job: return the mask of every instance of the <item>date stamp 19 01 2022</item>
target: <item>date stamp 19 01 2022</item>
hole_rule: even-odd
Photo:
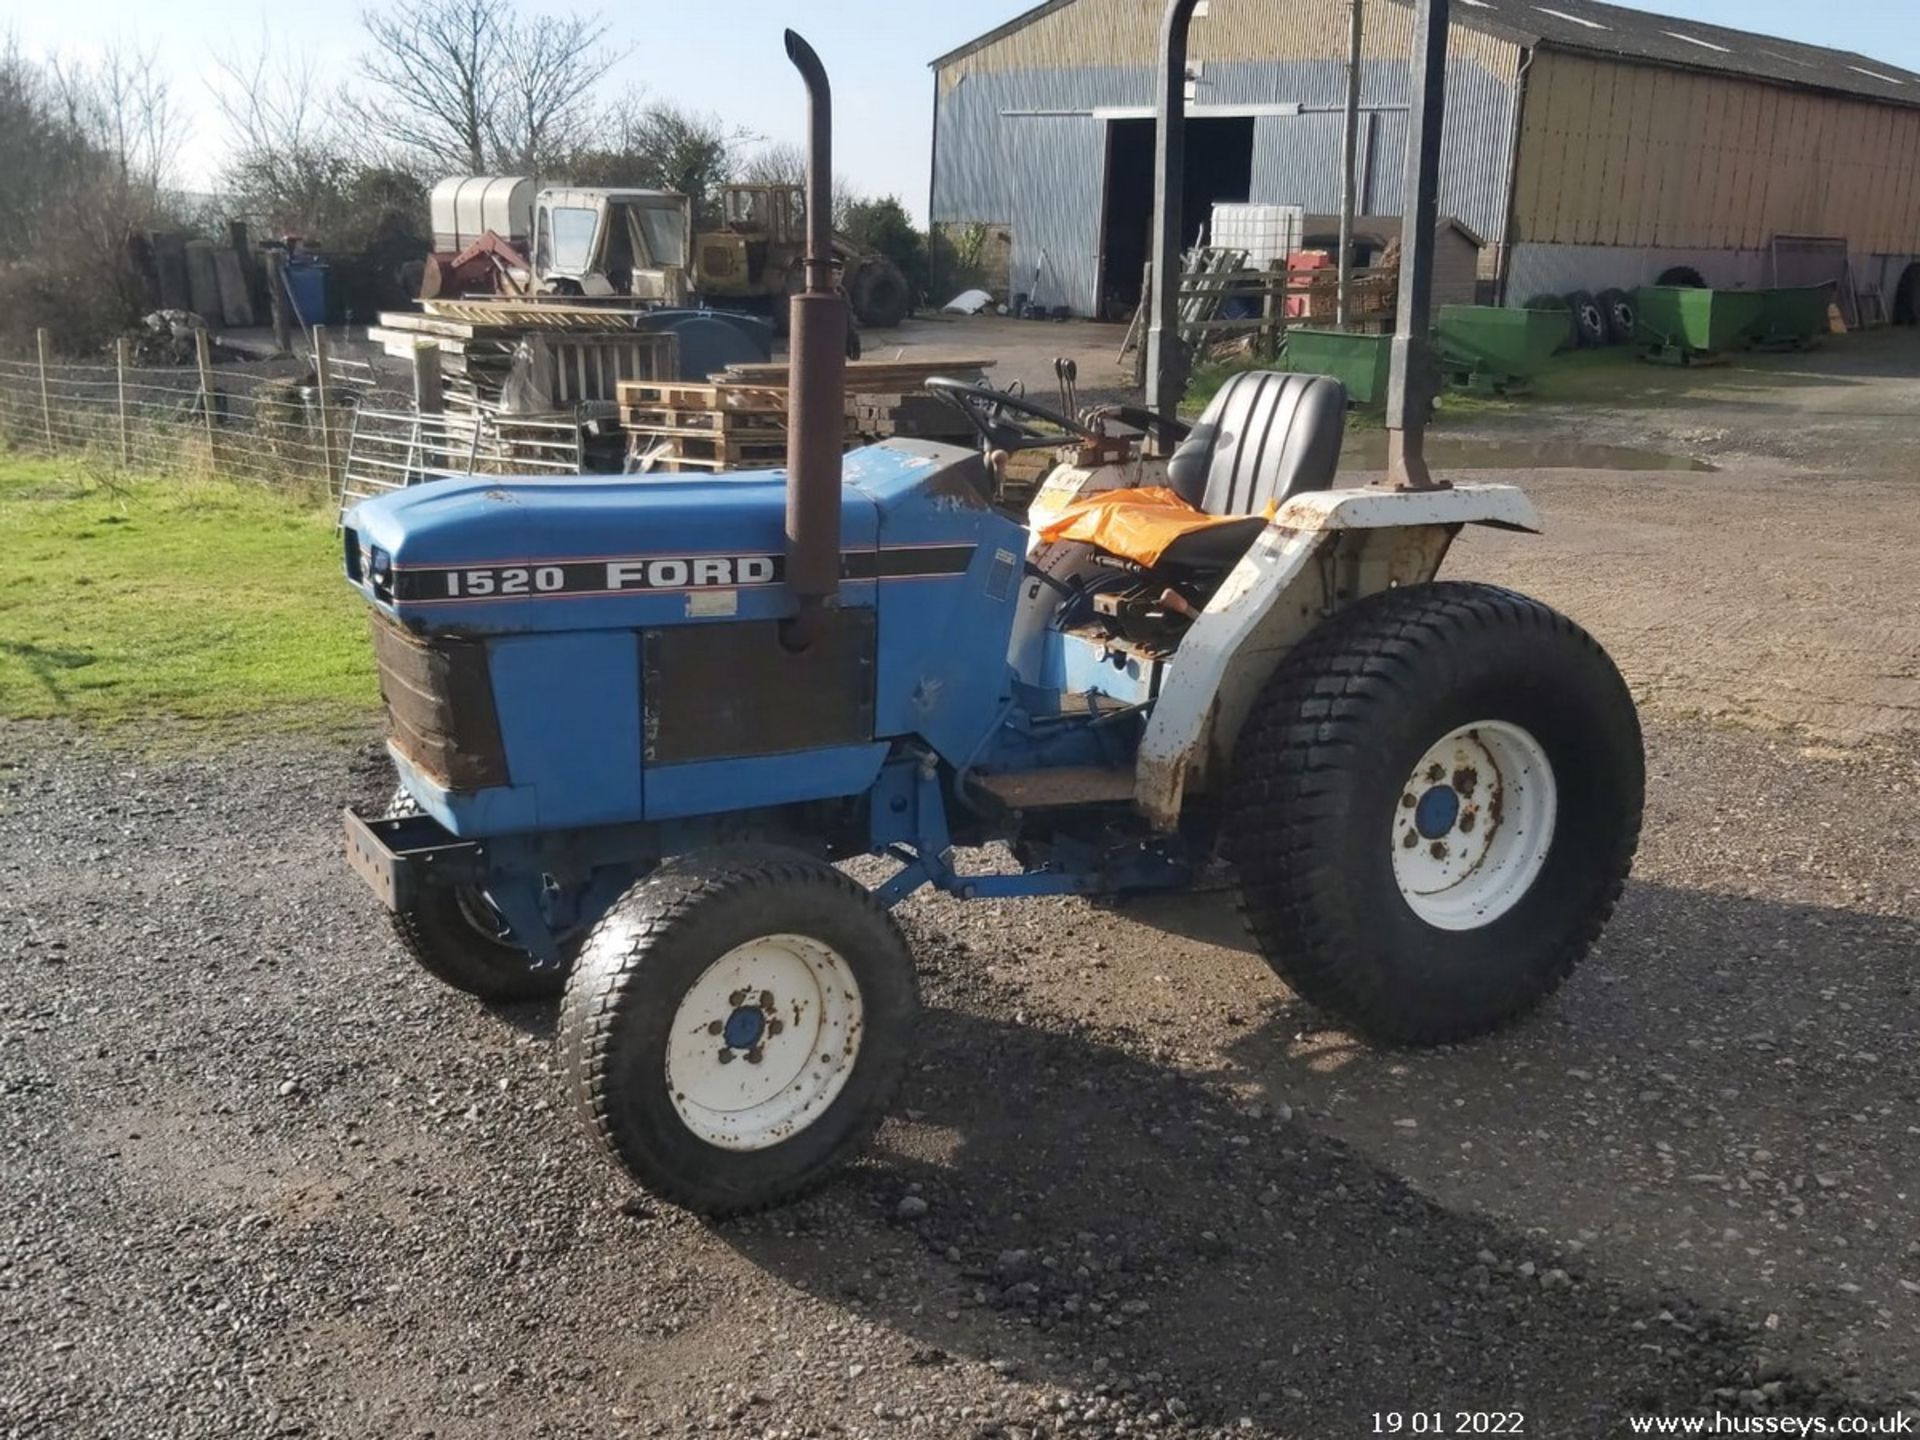
[[[1521,1436],[1526,1433],[1523,1414],[1516,1410],[1415,1410],[1374,1412],[1372,1434],[1384,1436],[1401,1435]]]

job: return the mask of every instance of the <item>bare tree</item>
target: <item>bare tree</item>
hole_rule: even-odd
[[[719,189],[734,177],[739,151],[762,138],[750,131],[729,125],[717,115],[695,112],[666,101],[649,101],[631,92],[602,111],[590,142],[575,149],[561,162],[560,171],[577,184],[639,187],[678,191],[693,199],[697,223],[704,224],[716,218]]]
[[[804,146],[792,143],[773,143],[763,147],[749,157],[741,169],[740,178],[744,183],[805,185],[807,155]],[[835,174],[833,186],[833,202],[835,225],[844,229],[846,217],[862,200],[845,176]]]
[[[353,102],[345,95],[323,93],[307,60],[274,54],[264,43],[255,57],[222,60],[215,95],[227,123],[232,157],[225,177],[234,200],[277,232],[298,234],[316,241],[332,252],[336,283],[373,309],[398,297],[405,268],[432,247],[426,213],[426,189],[418,175],[352,127]]]
[[[507,17],[505,0],[410,0],[387,13],[364,12],[363,25],[374,48],[360,59],[362,74],[384,92],[370,113],[374,125],[398,145],[433,157],[455,156],[473,173],[487,169],[486,149],[502,50],[502,26]]]
[[[238,198],[275,228],[310,234],[355,165],[355,139],[339,117],[345,107],[322,96],[311,59],[276,53],[265,43],[250,57],[231,55],[218,59],[214,98],[227,127],[231,155],[225,179]]]
[[[152,51],[127,48],[114,41],[93,65],[53,60],[48,63],[54,89],[72,127],[109,161],[117,181],[129,193],[152,201],[170,178],[182,138],[182,122]]]
[[[606,45],[607,26],[596,17],[521,18],[510,0],[404,0],[391,11],[365,12],[362,21],[372,48],[360,60],[360,71],[380,92],[369,112],[376,127],[393,143],[430,161],[484,171],[494,164],[534,170],[574,142],[587,122],[586,96],[622,53]]]
[[[497,163],[510,168],[537,172],[558,156],[575,148],[591,131],[598,118],[587,100],[591,89],[624,52],[611,51],[605,42],[606,26],[600,20],[573,16],[553,19],[514,20],[504,28],[505,54],[500,96],[492,108],[490,137]]]
[[[0,49],[0,134],[6,137],[6,164],[0,164],[0,261],[26,258],[44,243],[46,219],[51,208],[80,180],[92,161],[92,152],[83,135],[69,122],[44,65],[23,54],[16,37],[9,35]]]
[[[144,295],[130,258],[130,245],[141,231],[161,221],[178,128],[167,91],[151,55],[115,47],[93,65],[27,58],[10,39],[0,49],[0,131],[6,151],[0,165],[0,262],[0,300],[0,342],[45,324],[64,348],[82,350],[98,342],[137,312]]]

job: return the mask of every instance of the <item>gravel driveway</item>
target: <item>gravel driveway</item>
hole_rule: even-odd
[[[1377,1412],[1521,1412],[1528,1436],[1624,1436],[1630,1414],[1724,1409],[1773,1417],[1920,1409],[1920,773],[1910,689],[1920,647],[1905,570],[1917,537],[1909,441],[1868,413],[1833,460],[1873,531],[1808,527],[1825,495],[1788,479],[1780,453],[1805,420],[1697,421],[1720,475],[1543,476],[1529,483],[1555,528],[1548,540],[1470,540],[1455,573],[1522,582],[1573,611],[1614,647],[1648,710],[1650,816],[1637,875],[1599,951],[1545,1010],[1511,1034],[1455,1051],[1391,1053],[1327,1028],[1246,952],[1222,896],[1109,912],[1072,900],[966,905],[922,896],[902,911],[924,965],[928,1019],[902,1101],[867,1159],[797,1207],[713,1226],[645,1200],[595,1156],[560,1101],[548,1007],[485,1010],[411,970],[340,858],[338,807],[381,799],[389,783],[375,743],[332,748],[268,738],[236,751],[157,759],[50,728],[0,728],[0,927],[10,980],[0,1001],[0,1436],[1012,1436],[1189,1433],[1311,1438],[1374,1434]],[[1920,383],[1862,376],[1848,402],[1912,417]],[[1791,662],[1817,710],[1773,715],[1766,667]]]
[[[337,806],[377,798],[387,782],[371,748],[144,762],[26,731],[4,778],[0,853],[13,981],[1,1003],[0,1434],[21,1435],[1113,1434],[1172,1427],[1280,1436],[1364,1433],[1380,1409],[1519,1409],[1536,1435],[1618,1435],[1628,1411],[1691,1409],[1714,1398],[1780,1413],[1896,1403],[1920,1371],[1920,1256],[1914,868],[1920,771],[1896,759],[1832,758],[1757,736],[1659,723],[1651,730],[1654,807],[1640,874],[1601,950],[1545,1013],[1503,1039],[1419,1056],[1372,1050],[1320,1025],[1238,943],[1219,897],[1114,914],[1071,901],[907,907],[929,988],[924,1050],[873,1156],[812,1200],[759,1219],[709,1226],[643,1200],[594,1157],[558,1101],[547,1007],[485,1011],[409,969],[338,857]]]

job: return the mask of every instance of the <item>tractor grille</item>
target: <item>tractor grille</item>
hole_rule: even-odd
[[[437,784],[453,790],[476,790],[510,783],[492,692],[484,642],[465,638],[420,636],[377,614],[372,623],[374,650],[392,740],[405,757]]]

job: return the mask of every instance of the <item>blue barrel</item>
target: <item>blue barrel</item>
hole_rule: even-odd
[[[290,264],[284,270],[295,311],[301,323],[308,327],[326,324],[327,304],[328,266],[323,262],[309,261]]]

